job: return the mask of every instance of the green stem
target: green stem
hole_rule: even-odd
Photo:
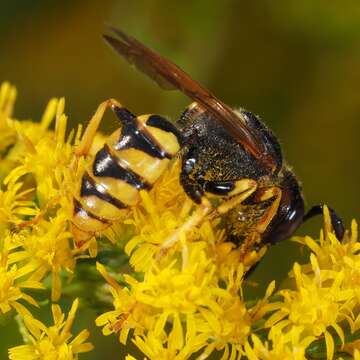
[[[306,354],[309,359],[326,359],[326,346],[324,338],[319,339],[312,342],[306,350]],[[360,339],[360,329],[353,333],[345,332],[345,344],[347,344],[359,339]],[[341,350],[342,343],[340,338],[336,334],[332,333],[334,341],[335,351],[340,357],[340,353],[345,360],[344,354]]]

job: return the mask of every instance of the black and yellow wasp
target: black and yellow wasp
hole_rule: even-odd
[[[160,115],[135,115],[114,100],[108,100],[101,104],[89,124],[77,150],[78,155],[87,154],[105,110],[110,106],[121,123],[121,127],[112,134],[101,149],[97,152],[91,165],[82,176],[79,193],[74,199],[73,232],[77,243],[82,243],[117,220],[125,209],[135,205],[140,201],[139,190],[150,189],[168,166],[172,158],[180,155],[182,164],[180,182],[185,192],[198,206],[181,227],[162,245],[167,248],[177,241],[179,231],[188,229],[199,224],[210,213],[223,217],[228,240],[234,242],[244,255],[249,251],[275,243],[290,236],[304,220],[322,212],[322,205],[315,206],[304,216],[304,202],[299,182],[283,159],[279,142],[272,132],[253,114],[244,110],[235,111],[217,98],[178,67],[134,38],[115,28],[110,28],[116,36],[104,35],[106,42],[120,55],[154,80],[164,89],[178,89],[194,101],[182,114],[176,126]],[[344,231],[341,221],[331,209],[332,222],[338,238],[342,238]],[[213,196],[221,200],[215,208],[210,200]]]

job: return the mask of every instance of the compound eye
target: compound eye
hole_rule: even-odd
[[[228,195],[233,189],[234,191],[235,186],[233,181],[209,181],[205,182],[204,187],[205,192],[211,193],[215,195],[224,196]]]

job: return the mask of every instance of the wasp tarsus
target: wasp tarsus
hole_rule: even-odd
[[[339,240],[342,240],[344,236],[345,232],[345,227],[344,227],[342,219],[338,216],[334,209],[330,207],[328,207],[330,217],[332,225],[333,228],[336,236]],[[306,221],[317,215],[322,215],[324,210],[324,205],[322,204],[321,204],[313,206],[304,216],[302,221]]]

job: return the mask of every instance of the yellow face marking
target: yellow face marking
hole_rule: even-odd
[[[234,196],[228,200],[224,202],[219,206],[218,205],[217,212],[220,214],[224,214],[226,213],[248,198],[251,194],[253,194],[257,187],[257,184],[255,180],[248,179],[244,179],[236,182],[240,184],[238,184],[238,188],[239,192]]]
[[[256,188],[257,184],[255,180],[251,179],[240,179],[242,180],[235,181],[234,184],[235,185],[234,189],[230,192],[229,191],[228,196],[233,196],[241,193],[251,188]]]

